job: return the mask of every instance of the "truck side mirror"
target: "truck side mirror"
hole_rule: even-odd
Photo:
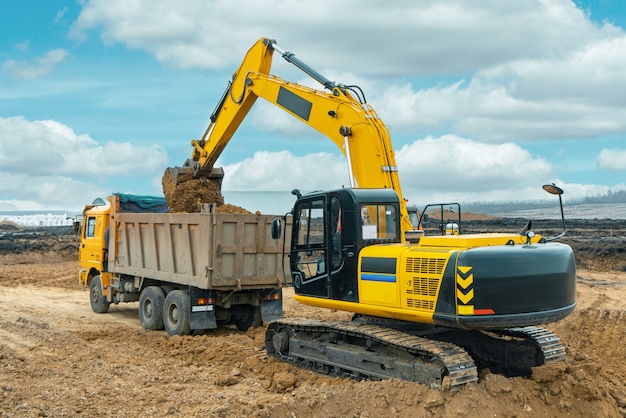
[[[272,239],[279,239],[281,236],[281,229],[282,229],[280,220],[278,219],[273,219],[271,225],[271,235]]]

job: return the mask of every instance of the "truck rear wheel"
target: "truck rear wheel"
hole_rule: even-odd
[[[89,288],[90,294],[90,301],[92,310],[97,313],[106,313],[109,309],[110,304],[104,296],[102,288],[101,279],[100,274],[92,278]]]
[[[252,326],[259,326],[263,323],[260,317],[260,308],[255,307],[250,305],[241,305],[234,308],[235,312],[233,316],[233,322],[237,328],[241,331],[246,331]],[[256,314],[258,309],[258,315]]]
[[[190,326],[190,303],[188,293],[182,290],[174,290],[169,293],[165,299],[165,304],[163,308],[163,320],[164,326],[170,336],[175,335],[189,335],[191,331]]]
[[[165,297],[163,292],[159,286],[147,286],[141,293],[139,303],[139,318],[144,329],[151,330],[160,330],[164,328],[163,313],[163,307],[165,303]]]

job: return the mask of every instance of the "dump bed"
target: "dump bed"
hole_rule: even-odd
[[[115,195],[112,202],[109,242],[109,271],[117,273],[149,278],[206,289],[225,290],[238,290],[280,287],[283,281],[283,238],[277,240],[271,238],[271,222],[274,217],[269,215],[230,213],[217,213],[206,205],[204,213],[127,213],[116,211]]]

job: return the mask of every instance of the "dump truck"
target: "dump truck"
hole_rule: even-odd
[[[79,253],[79,284],[89,287],[89,297],[92,309],[95,313],[107,313],[111,304],[139,301],[139,318],[143,327],[149,330],[165,329],[169,335],[184,335],[214,328],[224,324],[234,324],[240,331],[282,317],[282,284],[285,277],[283,263],[284,242],[272,238],[271,231],[273,216],[243,213],[218,213],[214,204],[203,204],[200,213],[168,213],[164,198],[116,194],[104,199],[98,199],[84,208]]]

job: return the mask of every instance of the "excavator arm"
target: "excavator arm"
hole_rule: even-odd
[[[257,95],[246,86],[248,74],[269,74],[271,66],[273,50],[271,46],[274,41],[262,38],[253,45],[249,50],[239,68],[233,75],[232,79],[212,115],[210,124],[200,140],[192,140],[192,159],[185,164],[194,169],[196,175],[203,172],[210,172],[218,158],[242,122],[257,99]]]
[[[192,158],[186,162],[184,170],[193,172],[194,177],[215,175],[213,165],[259,96],[315,129],[334,142],[347,158],[351,187],[370,188],[391,188],[399,195],[401,204],[401,225],[403,232],[412,229],[402,193],[391,139],[387,128],[370,105],[366,103],[363,93],[357,86],[346,86],[332,82],[288,52],[282,51],[273,40],[262,38],[251,47],[221,99],[211,117],[211,123],[201,139],[192,141]],[[284,80],[269,73],[274,50],[288,61],[322,84],[328,91],[320,91]]]

